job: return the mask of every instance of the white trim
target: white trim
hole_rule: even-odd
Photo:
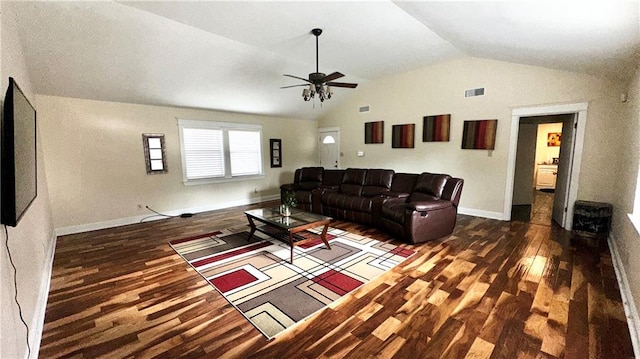
[[[492,219],[503,220],[503,215],[501,212],[483,211],[485,210],[472,209],[468,208],[458,207],[458,212],[459,214],[468,215],[485,218]]]
[[[32,354],[37,354],[34,356],[36,359],[39,352],[44,325],[46,310],[50,288],[53,265],[55,251],[57,239],[56,234],[52,232],[51,235],[49,248],[47,250],[47,257],[43,268],[45,269],[41,275],[40,286],[38,293],[38,297],[34,311],[34,316],[30,328],[31,337],[30,341],[32,349]]]
[[[574,204],[577,198],[577,193],[579,185],[579,179],[586,128],[588,104],[587,102],[580,103],[564,104],[518,108],[512,110],[511,131],[509,142],[509,147],[507,173],[505,189],[505,197],[502,218],[507,221],[511,219],[511,209],[513,201],[513,191],[517,145],[520,117],[551,115],[567,113],[578,113],[578,125],[575,138],[573,164],[571,170],[571,179],[569,185],[568,204],[564,229],[571,230]]]
[[[636,358],[640,357],[640,338],[638,330],[640,327],[640,318],[632,295],[627,277],[614,236],[611,233],[607,239],[612,257],[612,261],[618,283],[629,330],[632,344]]]
[[[261,124],[226,122],[221,122],[213,120],[198,120],[182,119],[178,118],[178,125],[189,128],[201,128],[220,129],[224,129],[259,130],[261,131],[263,126]]]
[[[340,131],[340,127],[327,127],[323,128],[318,128],[318,130],[317,130],[319,133],[326,132]]]
[[[183,180],[183,184],[186,186],[200,185],[209,184],[215,184],[233,182],[247,181],[251,180],[262,179],[266,177],[263,173],[259,175],[254,175],[238,176],[229,178],[225,177],[206,178],[198,179],[193,179],[186,181]]]
[[[143,219],[147,217],[149,221],[155,220],[166,219],[166,217],[148,218],[154,213],[146,213],[148,214],[132,217],[121,218],[107,221],[84,224],[60,228],[56,228],[56,235],[60,236],[65,235],[115,227],[138,223]],[[280,199],[280,194],[250,198],[243,200],[233,201],[198,207],[165,211],[162,213],[172,216],[178,216],[183,213],[198,213],[233,207],[251,204]]]

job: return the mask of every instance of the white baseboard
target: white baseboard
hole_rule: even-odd
[[[29,340],[31,345],[32,350],[31,357],[37,359],[41,342],[48,299],[50,288],[51,278],[55,251],[57,239],[55,233],[51,233],[50,244],[49,248],[47,248],[47,256],[46,261],[42,275],[41,274],[40,288],[38,292],[38,298],[30,328],[30,336]]]
[[[614,268],[619,286],[625,312],[630,333],[631,340],[636,358],[640,357],[640,338],[638,330],[640,327],[640,319],[634,299],[632,295],[626,273],[620,257],[618,248],[614,237],[611,233],[608,238],[608,242],[612,257]]]
[[[57,236],[59,236],[96,230],[121,226],[138,223],[143,219],[153,215],[153,213],[147,213],[144,215],[116,219],[107,221],[84,224],[73,226],[58,228],[55,231]],[[212,205],[165,211],[162,213],[172,216],[178,216],[183,213],[198,213],[245,205],[253,204],[266,201],[276,200],[280,198],[279,194],[252,198],[242,200],[219,203]],[[148,218],[148,221],[164,219],[164,217],[158,217]]]
[[[492,219],[503,220],[503,213],[501,212],[494,212],[474,209],[458,207],[458,213],[460,214],[486,218]]]

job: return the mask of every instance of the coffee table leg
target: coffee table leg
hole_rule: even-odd
[[[294,248],[293,233],[291,232],[289,232],[290,245],[291,249],[290,263],[293,264]]]
[[[251,229],[249,235],[247,239],[247,241],[250,241],[256,230],[256,228],[255,223],[254,223],[252,218],[248,215],[247,216]]]
[[[329,224],[325,224],[323,230],[321,234],[321,238],[324,243],[329,250],[331,250],[331,248],[326,238],[326,234],[328,229]]]

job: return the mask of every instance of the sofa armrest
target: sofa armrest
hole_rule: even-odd
[[[420,201],[412,202],[408,203],[408,207],[413,210],[420,212],[425,212],[429,211],[442,209],[447,208],[453,206],[453,204],[451,201],[439,200],[434,201]]]
[[[299,187],[297,184],[293,183],[288,183],[290,184],[284,184],[280,186],[281,191],[282,190],[289,191],[294,191],[299,189]]]

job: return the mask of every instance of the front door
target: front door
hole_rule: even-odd
[[[320,166],[329,169],[335,169],[339,168],[340,150],[340,132],[339,128],[333,128],[329,129],[318,129],[319,134],[318,138],[319,158]]]

